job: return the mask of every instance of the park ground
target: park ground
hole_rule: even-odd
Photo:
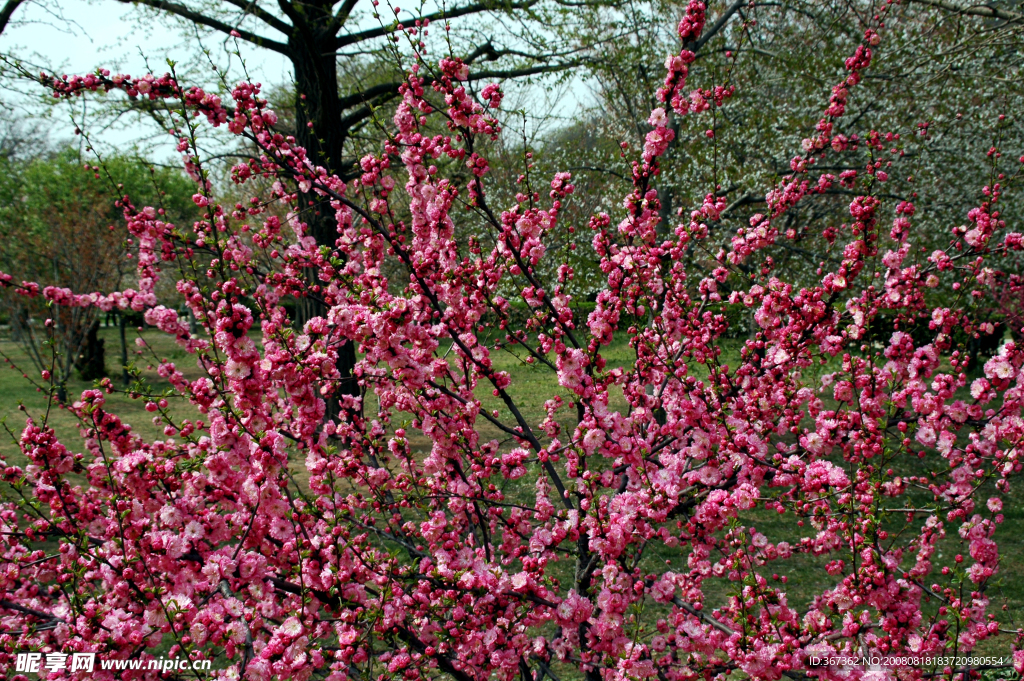
[[[1024,625],[1024,512],[1023,481],[1017,481],[1004,507],[1005,520],[996,533],[1001,555],[999,574],[990,582],[986,595],[991,600],[990,612],[995,613],[1004,631]],[[36,375],[20,347],[0,335],[0,350],[13,360],[18,369],[0,366],[0,456],[9,466],[28,463],[14,440],[25,426],[26,414],[39,421],[46,412],[46,396],[31,385],[21,374]],[[509,354],[496,353],[492,356],[497,369],[509,371],[521,411],[535,424],[544,418],[544,402],[560,391],[554,376],[548,371],[522,363]],[[192,357],[161,332],[151,329],[135,333],[146,342],[142,352],[132,343],[130,350],[135,365],[156,393],[170,388],[168,384],[155,373],[156,358],[172,360],[190,379],[201,375]],[[823,567],[830,557],[814,557],[798,553],[788,560],[775,562],[767,569],[787,575],[790,604],[802,610],[812,596],[834,583]],[[120,391],[107,396],[107,410],[117,414],[147,440],[164,439],[163,425],[154,424],[153,415],[145,410],[145,400],[134,399]],[[783,516],[760,509],[740,519],[746,524],[755,526],[774,541],[796,542],[812,528],[798,528],[791,514]],[[65,410],[50,408],[47,420],[62,442],[72,451],[84,451],[77,421]],[[676,569],[686,570],[679,552],[662,546],[648,554],[650,570]],[[103,328],[100,335],[106,340],[108,372],[120,389],[117,329]],[[983,642],[975,653],[979,655],[1009,655],[1011,636]],[[609,364],[630,362],[630,349],[624,344],[615,344],[604,352]],[[735,367],[741,340],[725,339],[721,361]],[[176,418],[195,418],[196,412],[182,400],[171,400],[169,411]],[[300,486],[309,478],[302,460],[297,457],[289,464],[294,478]],[[960,547],[954,530],[939,548],[939,552],[966,553],[965,547]],[[67,385],[70,399],[94,385],[76,377]],[[729,590],[725,587],[707,595],[711,603],[727,597]],[[525,486],[507,491],[528,501],[532,491]],[[488,392],[483,400],[487,409],[504,409]],[[610,397],[613,409],[625,407],[620,393]],[[421,452],[429,444],[423,437],[411,441]],[[500,437],[496,430],[492,433],[483,428],[483,438]],[[939,605],[934,602],[925,608],[926,613]],[[902,517],[892,519],[896,526],[903,523]]]

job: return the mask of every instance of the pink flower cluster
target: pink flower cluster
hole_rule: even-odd
[[[217,202],[190,134],[175,132],[204,216],[187,231],[167,225],[154,210],[123,204],[139,260],[140,293],[42,292],[57,305],[131,305],[194,357],[199,376],[191,380],[170,360],[156,367],[195,417],[173,418],[167,394],[139,395],[166,437],[147,442],[107,407],[108,381],[71,404],[83,438],[71,448],[41,416],[28,419],[18,441],[26,466],[1,464],[4,482],[21,501],[0,503],[0,665],[12,664],[12,651],[93,652],[110,659],[166,654],[217,660],[215,678],[359,680],[566,678],[679,681],[796,675],[840,681],[870,677],[868,668],[810,666],[810,656],[937,656],[1001,635],[987,588],[1000,569],[996,531],[1024,449],[1024,347],[1007,340],[972,379],[971,354],[955,344],[954,333],[992,334],[992,310],[1021,310],[1022,279],[1011,271],[1024,243],[998,216],[1004,189],[994,183],[941,250],[919,256],[910,246],[917,208],[906,200],[885,211],[878,167],[840,178],[852,191],[848,223],[823,235],[836,254],[813,285],[797,286],[763,253],[779,236],[774,219],[838,178],[803,179],[809,165],[826,153],[854,155],[860,144],[831,130],[880,39],[873,28],[845,65],[851,74],[833,90],[826,114],[788,178],[768,191],[768,214],[754,214],[702,273],[685,268],[685,251],[700,245],[727,205],[714,190],[674,228],[659,230],[659,197],[652,184],[673,134],[664,109],[656,109],[617,226],[606,213],[589,220],[604,286],[586,319],[573,303],[574,272],[551,245],[566,226],[563,208],[577,190],[569,173],[557,173],[544,198],[526,180],[514,206],[492,207],[482,137],[499,136],[500,89],[488,85],[477,103],[465,86],[469,67],[454,57],[410,69],[387,137],[348,183],[317,166],[276,124],[256,84],[238,84],[230,105],[170,77],[94,76],[48,80],[58,96],[119,89],[131,96],[174,97],[257,146],[258,154],[231,170],[241,189],[260,176],[288,215],[273,215],[264,199],[225,207]],[[757,327],[731,367],[722,360],[723,298],[746,308]],[[171,261],[184,262],[175,285],[204,332],[195,338],[174,310],[158,302],[153,283]],[[520,382],[494,360],[508,351],[559,386],[536,415],[524,408],[537,383]],[[316,243],[299,199],[312,193],[330,203],[336,229],[331,243]],[[681,97],[691,52],[670,59],[662,101],[684,114],[694,99]],[[793,567],[820,564],[823,587],[794,598]],[[685,46],[701,36],[706,6],[692,1],[678,31]],[[295,325],[285,301],[314,298],[324,313]],[[460,205],[489,237],[460,238],[452,212]],[[347,343],[358,351],[351,377],[338,370]],[[40,288],[2,274],[0,284],[36,296]],[[946,292],[968,290],[971,304],[951,309]],[[699,94],[709,106],[724,106],[725,91]],[[900,679],[923,679],[928,671],[907,665]],[[515,300],[529,310],[524,324],[511,313]],[[877,146],[885,136],[872,130],[858,139]]]

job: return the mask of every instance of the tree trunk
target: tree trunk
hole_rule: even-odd
[[[130,384],[130,379],[128,369],[128,361],[126,335],[126,319],[124,313],[121,312],[118,314],[119,322],[120,349],[122,372],[122,381],[126,388]]]
[[[338,88],[337,62],[332,44],[333,37],[326,27],[330,20],[330,9],[322,16],[306,16],[307,25],[325,29],[315,35],[312,41],[297,31],[289,38],[296,85],[296,141],[305,148],[312,163],[326,167],[330,172],[339,173],[343,170],[342,152],[348,131],[342,127],[342,111]],[[313,194],[302,194],[300,198],[303,221],[307,223],[317,244],[333,248],[338,237],[336,220],[329,202]],[[327,396],[327,420],[338,415],[337,398],[342,395],[360,395],[359,386],[353,375],[356,358],[353,344],[347,341],[339,350],[337,366],[341,379],[338,389],[333,395]],[[303,323],[314,316],[327,316],[327,308],[319,301],[308,299],[299,302],[297,310],[298,322]],[[307,7],[309,14],[321,12],[321,8]],[[315,273],[309,272],[310,284],[316,284]]]
[[[100,319],[97,317],[88,324],[83,341],[75,363],[77,369],[82,379],[88,381],[99,379],[106,376],[104,339],[99,338],[98,333],[100,326]]]

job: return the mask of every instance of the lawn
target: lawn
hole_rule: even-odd
[[[47,412],[47,396],[22,377],[25,373],[39,382],[39,375],[20,346],[3,337],[0,341],[0,350],[13,361],[17,370],[0,364],[0,421],[18,436],[24,427],[26,414],[39,423],[44,417],[65,445],[73,449],[76,440],[81,441],[77,419],[65,410],[54,407]],[[134,363],[154,392],[169,390],[170,384],[158,375],[155,369],[156,359],[170,359],[189,379],[201,375],[194,360],[167,335],[155,330],[148,330],[141,333],[129,331],[129,361]],[[140,435],[149,440],[164,438],[163,425],[154,425],[152,414],[145,410],[145,400],[133,399],[121,391],[118,330],[113,327],[101,328],[99,336],[105,341],[106,365],[111,379],[119,390],[107,396],[107,410],[118,415]],[[94,386],[93,382],[81,380],[76,373],[66,386],[70,402],[76,400],[81,392]],[[170,410],[176,418],[195,417],[196,413],[183,399],[171,399]],[[21,466],[20,454],[7,436],[0,443],[0,455]],[[146,348],[139,348],[134,341],[134,337],[144,337]]]
[[[990,583],[987,594],[1004,629],[1014,629],[1024,623],[1024,541],[1024,510],[1021,491],[1016,487],[1004,508],[1005,521],[996,534],[1002,556],[999,574]],[[21,372],[35,373],[21,349],[10,341],[0,340],[0,349],[14,360],[21,371],[0,367],[0,420],[17,436],[26,422],[19,404],[38,422],[46,413],[46,398],[21,377]],[[520,409],[532,424],[544,419],[544,402],[557,393],[569,400],[549,370],[526,364],[508,352],[495,352],[492,356],[496,368],[510,372]],[[790,604],[802,610],[812,597],[834,583],[823,567],[833,556],[815,558],[799,553],[788,559],[770,564],[764,571],[787,574]],[[194,361],[167,336],[152,329],[136,334],[145,340],[145,352],[131,345],[133,362],[156,392],[170,388],[154,369],[155,357],[171,359],[189,378],[200,375]],[[163,426],[154,424],[151,414],[145,411],[143,399],[133,399],[121,391],[107,396],[107,410],[119,415],[146,439],[164,439]],[[813,528],[799,528],[791,512],[783,516],[762,509],[746,513],[740,520],[743,525],[755,526],[774,541],[786,540],[795,544]],[[46,418],[66,446],[75,451],[82,451],[78,424],[69,412],[52,408]],[[641,568],[650,573],[666,569],[685,570],[682,553],[660,545],[648,551]],[[118,341],[115,328],[103,328],[100,336],[106,340],[108,369],[117,385]],[[507,487],[511,497],[531,504],[533,477],[529,475]],[[965,553],[952,523],[946,525],[950,535],[941,545],[937,562],[953,553]],[[23,465],[27,463],[7,434],[0,442],[0,456],[10,464]],[[629,364],[630,350],[624,343],[607,348],[608,365]],[[734,586],[719,579],[713,587],[709,581],[708,605],[720,603]],[[977,654],[1008,654],[1009,636],[983,643]],[[504,407],[488,390],[480,389],[486,409],[497,409],[503,422],[512,420]],[[736,366],[740,341],[731,340],[724,344],[722,362]],[[175,418],[196,417],[196,412],[183,400],[172,401],[170,409]],[[290,467],[297,482],[303,486],[308,476],[303,461],[297,457]],[[92,384],[75,378],[67,386],[72,399]],[[508,438],[488,424],[481,425],[482,440]],[[423,455],[429,443],[425,438],[411,433],[413,446]],[[613,410],[626,407],[620,391],[609,396]],[[891,529],[896,530],[905,522],[901,514],[893,514]],[[569,573],[567,562],[555,571]],[[573,411],[562,410],[568,419]],[[927,609],[938,607],[934,601]],[[565,424],[571,432],[572,423]]]

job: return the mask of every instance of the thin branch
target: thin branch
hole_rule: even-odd
[[[248,2],[244,0],[225,0],[229,3],[243,10],[243,16],[249,14],[259,19],[272,28],[287,35],[291,32],[292,27],[282,20],[259,7],[257,0],[252,0]]]
[[[692,605],[683,601],[677,597],[673,597],[673,604],[729,636],[733,636],[736,632],[732,629],[724,624],[700,611],[696,610]]]
[[[714,24],[704,32],[690,50],[696,53],[719,32],[723,29],[731,17],[742,7],[748,4],[747,0],[735,0],[722,14]]]
[[[287,56],[292,55],[289,47],[284,43],[264,37],[241,28],[235,28],[223,22],[194,11],[183,5],[165,0],[117,0],[124,4],[140,4],[171,13],[201,25],[229,34],[233,31],[237,32],[241,38],[258,46],[266,48]]]
[[[910,0],[910,1],[939,8],[945,11],[953,12],[958,14],[978,16],[999,19],[1009,22],[1019,22],[1024,21],[1024,15],[995,7],[985,5],[977,4],[966,7],[962,7],[953,3],[942,0]]]
[[[471,4],[461,8],[438,12],[415,18],[421,21],[425,19],[431,21],[444,20],[489,11],[499,10],[506,11],[521,9],[529,9],[537,4],[540,0],[523,0],[523,1],[502,6],[489,3],[481,3]],[[335,49],[387,35],[391,32],[389,28],[379,27],[337,37],[334,45]],[[411,20],[404,23],[412,23]]]
[[[0,600],[0,608],[3,608],[19,612],[49,621],[63,622],[63,620],[53,615],[17,604],[7,600]]]
[[[25,1],[23,0],[9,0],[0,11],[0,32],[1,34],[9,23],[15,9]]]

